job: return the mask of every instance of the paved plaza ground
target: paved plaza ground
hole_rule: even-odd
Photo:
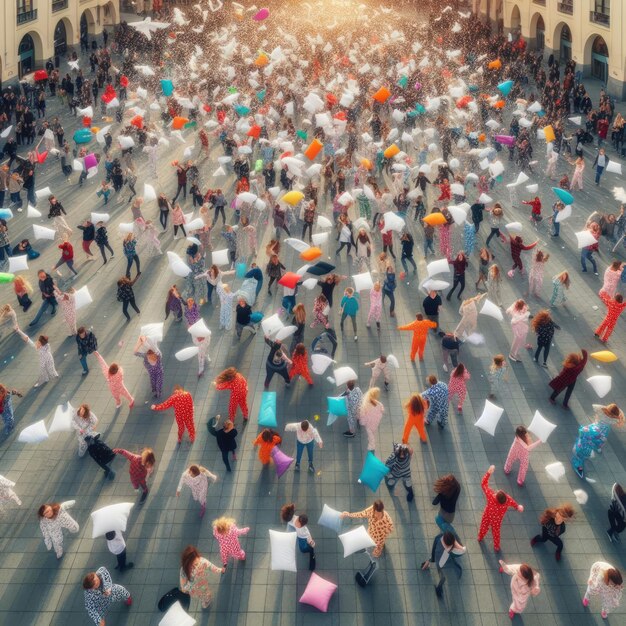
[[[342,438],[343,424],[326,427],[326,399],[336,388],[321,375],[312,389],[301,380],[287,389],[275,379],[280,433],[285,423],[318,416],[324,449],[315,451],[317,474],[289,472],[278,481],[272,469],[262,469],[253,446],[267,349],[260,335],[238,342],[234,332],[217,332],[219,308],[205,305],[201,313],[213,332],[210,370],[198,381],[195,361],[177,362],[173,352],[189,344],[186,328],[167,320],[163,344],[166,393],[178,382],[194,394],[198,435],[195,445],[176,446],[176,427],[171,414],[150,412],[151,395],[145,371],[132,350],[142,324],[162,321],[167,288],[175,281],[165,258],[142,259],[142,276],[134,289],[142,314],[125,325],[113,285],[126,269],[116,224],[130,220],[126,189],[107,208],[112,214],[109,232],[116,259],[103,268],[100,262],[78,265],[77,287],[87,285],[97,301],[79,313],[79,322],[94,327],[104,359],[122,364],[127,386],[136,397],[136,408],[117,410],[94,358],[90,360],[91,374],[82,378],[74,340],[67,337],[59,314],[37,328],[49,335],[61,379],[35,390],[36,356],[16,335],[0,340],[0,382],[28,393],[16,403],[16,432],[0,444],[0,473],[14,481],[23,504],[0,518],[0,624],[23,626],[87,624],[81,582],[85,573],[103,564],[133,593],[134,606],[110,611],[107,625],[157,625],[161,617],[155,606],[160,595],[177,585],[181,549],[194,543],[208,559],[220,562],[210,520],[225,513],[252,530],[241,542],[249,557],[213,579],[214,601],[208,612],[192,601],[192,614],[201,625],[240,626],[377,625],[507,625],[511,578],[498,572],[498,559],[530,563],[541,572],[542,592],[516,622],[542,626],[600,623],[599,609],[591,613],[580,604],[591,563],[602,559],[626,571],[623,546],[610,544],[605,533],[612,483],[626,481],[626,433],[613,431],[601,457],[589,462],[589,481],[581,481],[569,468],[569,455],[579,424],[588,422],[596,396],[584,379],[595,374],[611,374],[614,388],[607,399],[625,405],[624,320],[608,343],[620,360],[608,365],[590,361],[573,394],[570,411],[548,404],[548,383],[569,351],[602,349],[592,333],[605,311],[596,295],[603,279],[581,272],[574,234],[592,210],[618,211],[609,189],[624,179],[607,173],[597,189],[588,160],[583,192],[577,192],[574,216],[563,225],[561,240],[551,240],[545,220],[539,230],[540,246],[550,252],[542,300],[529,299],[532,313],[548,305],[551,277],[566,268],[573,274],[568,304],[553,314],[559,326],[546,370],[533,363],[530,352],[509,367],[509,381],[500,402],[506,411],[493,438],[474,426],[489,392],[486,371],[492,354],[509,352],[511,326],[480,316],[479,331],[487,338],[484,346],[463,345],[460,358],[472,374],[462,416],[451,410],[449,427],[442,431],[432,425],[427,446],[412,435],[415,501],[407,504],[401,485],[392,496],[383,484],[375,494],[356,482],[367,451],[364,431],[351,441]],[[132,510],[126,539],[134,570],[117,576],[103,538],[92,540],[89,512],[112,502],[137,501],[121,458],[113,462],[118,478],[109,483],[89,458],[78,459],[74,435],[56,434],[39,446],[17,443],[17,433],[29,423],[51,416],[56,405],[69,400],[75,406],[87,401],[100,419],[102,436],[109,444],[135,450],[151,445],[158,457],[147,503]],[[378,457],[385,458],[402,435],[405,401],[411,392],[425,389],[424,377],[433,372],[445,380],[438,344],[430,338],[423,364],[409,362],[410,334],[397,332],[396,325],[409,323],[422,305],[417,283],[427,275],[421,251],[421,229],[414,223],[418,276],[410,276],[397,287],[397,318],[384,317],[380,333],[366,327],[366,296],[359,318],[359,342],[348,333],[340,342],[336,360],[357,370],[361,387],[367,387],[370,372],[363,364],[381,354],[394,354],[401,363],[388,392],[381,393],[386,412],[379,433]],[[290,500],[309,515],[311,531],[317,543],[317,573],[339,584],[326,615],[297,602],[309,578],[305,556],[298,554],[298,573],[270,571],[268,529],[282,529],[278,509]],[[380,496],[395,523],[373,582],[364,590],[354,583],[354,573],[367,562],[361,554],[345,558],[336,534],[316,524],[324,503],[338,510],[360,511]],[[432,486],[435,477],[454,472],[463,485],[454,526],[468,549],[461,580],[450,573],[442,601],[434,595],[435,573],[419,571],[437,531]],[[213,391],[212,377],[231,364],[248,376],[252,419],[245,428],[237,418],[239,453],[231,475],[225,473],[215,442],[204,427],[210,416],[227,411],[228,394]],[[502,527],[502,556],[494,554],[490,535],[481,545],[475,538],[484,503],[479,480],[492,462],[497,467],[491,483],[507,491],[526,507],[524,513],[509,512]],[[501,470],[517,424],[529,423],[536,408],[559,427],[549,440],[533,452],[525,487]],[[103,204],[95,195],[99,177],[78,188],[76,173],[67,181],[53,157],[37,172],[37,189],[48,185],[66,206],[72,228]],[[547,507],[574,500],[574,489],[584,489],[589,498],[567,530],[562,561],[556,563],[552,544],[530,548],[529,539],[539,531],[538,516]],[[63,560],[45,550],[35,512],[42,502],[76,500],[72,514],[81,526],[79,534],[67,536]],[[188,492],[174,496],[181,472],[191,463],[201,463],[220,477],[210,488],[206,516],[202,522]],[[138,154],[139,190],[146,181],[173,196],[176,178],[169,161],[183,156],[173,151],[161,158],[158,181],[149,180],[146,158]],[[510,210],[509,193],[502,183],[491,195],[504,203],[506,215],[522,222],[527,243],[535,238],[526,207]],[[554,198],[545,171],[545,150],[537,143],[535,182],[539,183],[545,216]],[[32,234],[32,223],[23,212],[10,222],[12,242]],[[505,306],[524,294],[528,283],[519,276],[503,285]],[[58,257],[55,244],[37,242],[42,255],[30,268],[50,268]],[[457,298],[444,306],[440,325],[448,331],[457,326]],[[264,288],[256,308],[269,316],[280,307],[281,294],[268,297]],[[49,116],[61,113],[68,138],[80,122],[49,99]],[[543,467],[558,460],[566,463],[566,475],[558,484],[549,478]],[[209,186],[219,146],[213,146],[211,160],[201,165],[202,188]],[[172,241],[171,229],[161,240],[164,248],[184,255],[185,240]],[[510,252],[498,243],[493,248],[500,266],[509,269]],[[601,275],[614,256],[604,240],[599,254]],[[295,252],[284,246],[283,261],[291,270],[300,266]],[[465,295],[475,294],[476,261],[473,257]],[[611,625],[625,623],[625,603],[607,620]],[[516,178],[517,170],[503,158],[506,184]],[[295,454],[295,437],[285,434],[283,451]],[[0,303],[15,302],[11,287],[4,285]],[[264,251],[270,228],[259,232],[259,250]],[[310,313],[315,292],[300,293]],[[346,274],[355,273],[342,256],[337,269]],[[76,230],[72,239],[78,259],[83,259]],[[316,331],[306,328],[306,343],[309,348]],[[157,209],[153,203],[144,212],[156,220]],[[478,240],[481,244],[489,231],[484,223]],[[22,327],[33,317],[18,313]],[[574,169],[561,161],[558,174]]]

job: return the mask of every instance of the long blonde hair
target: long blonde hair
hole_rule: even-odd
[[[235,519],[223,516],[214,520],[212,524],[214,529],[221,535],[227,534],[235,523]]]
[[[362,408],[366,408],[369,404],[375,406],[379,400],[380,394],[380,388],[376,387],[372,387],[363,395],[362,404],[361,403]]]

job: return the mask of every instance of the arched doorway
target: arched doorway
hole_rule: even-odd
[[[35,46],[33,38],[30,34],[25,34],[21,40],[18,49],[18,74],[19,78],[33,71],[35,67]]]
[[[606,84],[608,80],[608,68],[609,54],[608,47],[604,39],[600,36],[596,36],[593,42],[591,50],[591,75]]]
[[[65,54],[67,51],[67,33],[64,21],[60,20],[57,24],[54,33],[54,56]]]
[[[543,51],[545,47],[545,23],[543,18],[541,14],[537,13],[533,15],[531,22],[531,28],[530,30],[531,36],[534,40],[535,44],[535,49],[538,51]]]
[[[511,13],[510,27],[512,31],[516,31],[520,29],[521,21],[521,17],[519,7],[515,4]]]
[[[81,49],[87,49],[89,41],[89,35],[93,35],[95,31],[95,20],[92,11],[87,8],[82,14],[80,20],[80,37]]]
[[[110,1],[103,6],[103,24],[108,25],[114,25],[118,23],[119,19],[117,13],[117,9],[114,2]]]
[[[572,36],[571,32],[569,28],[566,24],[563,24],[560,35],[559,44],[559,58],[561,63],[567,63],[572,57]]]

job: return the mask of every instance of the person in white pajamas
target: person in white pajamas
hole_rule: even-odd
[[[204,516],[206,508],[206,503],[208,488],[208,482],[209,478],[213,482],[217,481],[218,477],[207,469],[200,465],[192,465],[182,473],[176,492],[178,498],[183,485],[187,486],[191,489],[192,498],[200,503],[201,507],[200,514],[200,519]]]
[[[72,427],[76,432],[78,443],[78,453],[79,457],[83,457],[87,451],[88,445],[85,440],[86,437],[95,435],[95,429],[98,423],[98,419],[94,413],[92,413],[88,404],[82,404],[75,412],[72,418]]]
[[[75,500],[72,500],[61,503],[56,503],[42,504],[38,510],[38,514],[40,521],[40,527],[47,550],[54,548],[57,558],[60,559],[63,555],[63,528],[67,529],[70,533],[77,533],[79,530],[79,525],[70,515],[67,510],[75,505]]]
[[[44,335],[40,335],[35,343],[24,333],[20,329],[17,332],[23,340],[37,351],[39,358],[39,374],[38,379],[34,386],[37,387],[50,381],[50,380],[59,376],[55,368],[54,360],[50,346],[48,342],[48,337]]]
[[[12,501],[19,506],[21,506],[22,502],[13,490],[15,483],[0,474],[0,511],[2,511],[9,506]]]

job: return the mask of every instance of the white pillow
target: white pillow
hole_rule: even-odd
[[[18,437],[18,441],[24,443],[39,443],[48,439],[48,433],[45,424],[43,420],[39,420],[21,431]]]
[[[560,223],[564,221],[569,218],[572,214],[572,207],[571,205],[567,205],[560,211],[558,211],[555,221],[558,223]]]
[[[197,355],[199,351],[199,348],[195,346],[191,347],[185,348],[175,353],[175,358],[179,361],[185,361],[190,359]]]
[[[153,186],[147,183],[144,183],[143,198],[145,202],[156,201],[157,197],[156,191]]]
[[[400,365],[397,358],[392,354],[391,354],[387,356],[387,362],[389,362],[395,369],[399,369]]]
[[[188,221],[185,225],[187,230],[190,232],[203,229],[205,225],[204,219],[200,218],[196,218]]]
[[[461,208],[457,206],[449,206],[448,209],[453,218],[455,224],[462,224],[466,221],[467,215],[465,211]]]
[[[106,506],[95,511],[90,514],[92,522],[92,539],[102,536],[111,531],[125,532],[129,514],[134,505],[133,503],[120,503]]]
[[[314,245],[319,247],[320,246],[327,242],[329,238],[329,234],[328,232],[324,232],[322,233],[314,233],[312,236],[312,241]]]
[[[275,571],[280,570],[297,572],[296,561],[296,542],[297,536],[295,532],[282,532],[276,531],[269,529],[270,540],[271,560],[271,569]]]
[[[489,434],[493,436],[495,435],[495,430],[504,411],[504,409],[499,407],[488,400],[486,400],[483,412],[478,420],[474,425],[480,428]]]
[[[563,462],[556,462],[545,466],[546,473],[550,476],[549,477],[556,481],[565,476],[565,468]]]
[[[301,253],[310,248],[310,245],[303,241],[299,239],[295,238],[287,238],[283,241],[297,251]]]
[[[489,316],[502,322],[504,318],[501,309],[497,305],[490,301],[491,300],[486,299],[479,313],[484,315]]]
[[[453,183],[451,186],[450,190],[453,195],[458,196],[465,196],[465,189],[463,184],[459,183]]]
[[[356,274],[352,276],[354,281],[355,289],[358,292],[365,290],[369,290],[373,288],[374,283],[370,272],[364,272],[366,273]]]
[[[280,329],[276,334],[275,337],[276,340],[283,341],[292,335],[297,331],[297,326],[291,325]]]
[[[302,282],[302,284],[307,290],[311,290],[315,288],[317,285],[317,278],[308,278]]]
[[[442,273],[450,273],[450,266],[447,259],[438,259],[440,260],[432,261],[427,264],[427,269],[428,277],[431,278],[436,275]]]
[[[202,318],[188,328],[188,332],[194,337],[207,337],[212,335],[211,331],[206,325]]]
[[[57,405],[53,419],[48,430],[48,435],[57,432],[72,432],[72,419],[76,409],[71,404],[67,403],[65,405]]]
[[[312,354],[311,357],[312,368],[313,372],[319,375],[323,375],[330,365],[335,362],[333,359],[323,354]]]
[[[533,194],[537,193],[538,189],[538,184],[529,184],[531,185],[526,185],[526,189],[529,193]]]
[[[582,505],[586,504],[588,500],[588,496],[587,492],[581,489],[577,489],[573,491],[573,493],[578,503]]]
[[[33,226],[34,236],[36,240],[42,239],[49,240],[54,240],[56,236],[56,230],[34,224]]]
[[[608,164],[606,166],[606,172],[615,173],[621,176],[622,174],[622,167],[621,163],[618,162],[613,160],[609,160]]]
[[[74,297],[75,309],[78,310],[92,303],[93,300],[86,284],[75,292]]]
[[[324,504],[322,513],[318,521],[319,525],[330,529],[338,533],[341,530],[343,522],[340,516],[341,514],[340,512],[332,508],[326,504]]]
[[[280,330],[284,328],[284,325],[280,318],[278,314],[274,314],[269,317],[265,318],[261,321],[261,326],[263,331],[266,336],[270,337],[277,333]]]
[[[187,264],[182,261],[174,261],[170,266],[171,269],[177,276],[184,277],[188,276],[191,272],[191,270]]]
[[[27,217],[30,218],[37,218],[42,217],[42,213],[35,208],[28,204],[27,209]]]
[[[249,192],[240,192],[236,197],[237,202],[242,203],[253,204],[257,200],[257,196],[253,193]]]
[[[384,225],[381,232],[385,233],[391,230],[399,233],[403,230],[405,226],[405,222],[402,217],[392,212],[388,212],[383,214],[383,221]]]
[[[587,230],[583,230],[575,233],[577,240],[577,244],[578,250],[594,244],[598,242],[591,232]]]
[[[343,545],[344,551],[344,559],[358,551],[372,547],[376,545],[368,533],[363,525],[338,536]]]
[[[135,143],[132,137],[126,136],[119,136],[118,139],[121,148],[125,150],[125,149],[129,149],[135,147]]]
[[[177,601],[168,609],[158,626],[193,626],[197,623],[196,619],[192,618],[183,608],[179,601]]]
[[[141,326],[140,330],[140,334],[145,336],[154,341],[159,342],[163,340],[163,335],[164,323],[152,323]]]
[[[322,215],[318,215],[317,220],[317,226],[321,228],[332,228],[333,224],[331,220],[330,220],[326,217]]]
[[[107,223],[110,219],[110,215],[107,213],[102,213],[92,212],[91,215],[91,220],[93,224],[97,224],[99,222]]]
[[[504,168],[503,164],[499,161],[495,161],[495,162],[489,165],[489,170],[492,177],[495,178],[504,172]]]
[[[212,251],[211,255],[212,263],[216,265],[225,265],[230,263],[228,249],[222,249],[220,250],[216,250]]]
[[[507,224],[506,223],[505,227],[509,232],[514,233],[521,233],[523,229],[522,224],[519,222],[512,222]]]
[[[612,384],[612,376],[605,376],[599,375],[597,376],[593,376],[587,379],[587,381],[592,387],[594,391],[595,391],[599,398],[603,398],[605,396],[610,392]]]
[[[118,226],[119,231],[126,234],[135,232],[134,231],[134,223],[120,223]]]
[[[14,273],[21,271],[28,270],[28,255],[20,255],[16,256],[9,257],[9,262],[8,273]]]
[[[432,290],[437,291],[441,291],[447,289],[450,285],[450,283],[446,281],[435,279],[430,278],[422,283],[421,288],[427,293]]]
[[[35,193],[37,200],[42,200],[47,198],[53,195],[49,187],[45,187],[45,188],[36,191]]]
[[[334,370],[333,375],[335,380],[336,386],[340,386],[350,381],[357,380],[358,377],[356,373],[351,367],[347,366],[343,366]]]
[[[552,432],[556,427],[556,425],[548,421],[542,416],[538,410],[536,410],[532,421],[528,428],[528,430],[537,436],[541,441],[545,443]]]

